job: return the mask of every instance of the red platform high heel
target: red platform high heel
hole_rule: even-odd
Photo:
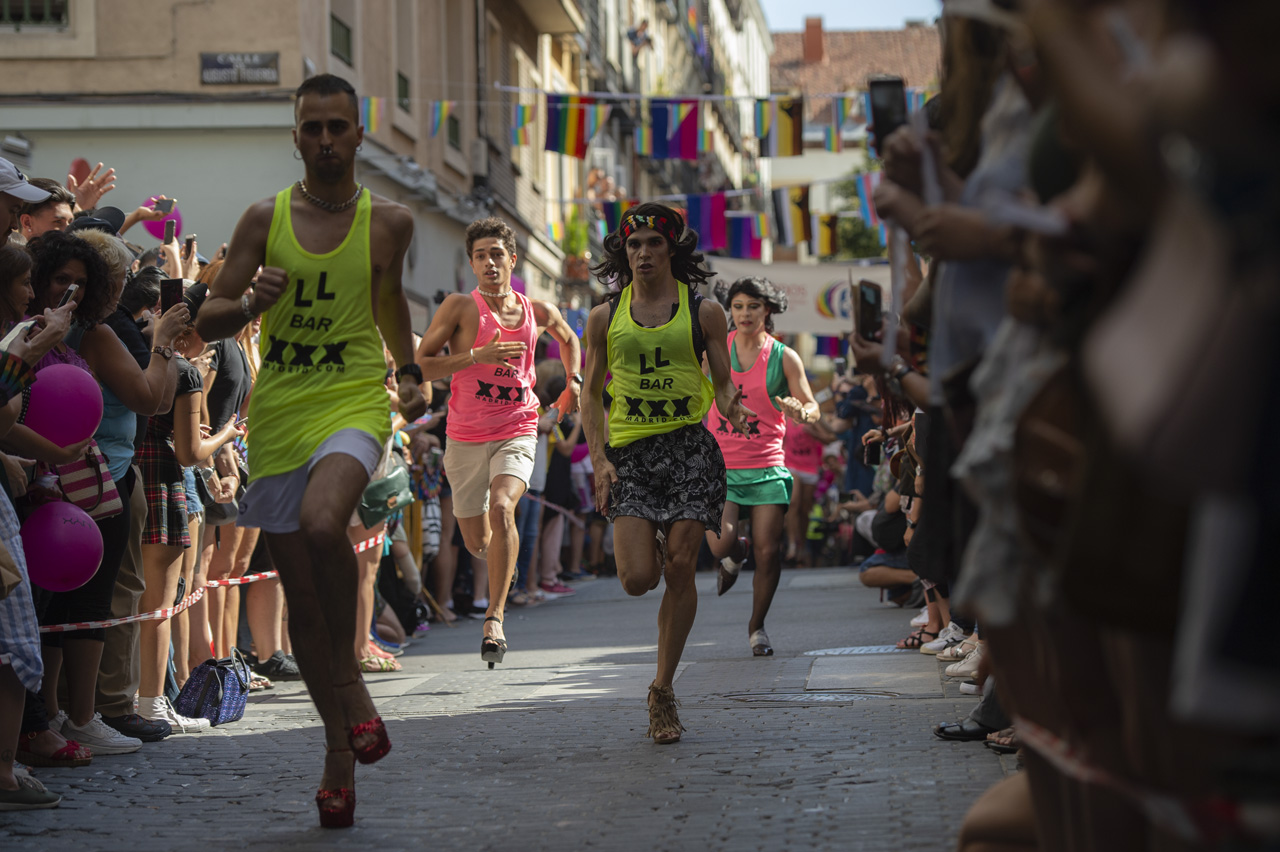
[[[351,746],[357,761],[363,764],[373,764],[389,753],[391,746],[385,726],[380,716],[353,726],[348,730],[348,741]],[[369,733],[376,734],[376,740],[365,747],[357,747],[354,740]]]
[[[334,789],[322,789],[317,792],[315,799],[321,828],[344,828],[353,826],[356,795],[353,788],[336,788]],[[339,753],[349,751],[346,749],[329,749],[327,753]]]
[[[356,798],[355,791],[347,788],[339,788],[328,790],[319,790],[316,795],[315,800],[318,809],[320,826],[324,828],[344,828],[353,826]],[[334,800],[340,801],[338,807],[325,807]]]

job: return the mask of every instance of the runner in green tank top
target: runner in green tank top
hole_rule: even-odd
[[[250,408],[252,483],[241,504],[241,518],[262,529],[288,601],[290,632],[299,668],[324,723],[327,752],[317,805],[322,827],[350,826],[354,809],[354,762],[374,763],[391,748],[384,727],[363,684],[355,658],[357,563],[346,528],[381,454],[389,420],[381,337],[397,363],[399,413],[411,421],[425,413],[420,370],[415,363],[408,307],[400,282],[404,257],[413,235],[413,218],[405,207],[371,194],[354,180],[355,151],[363,138],[355,89],[340,77],[321,75],[307,79],[296,91],[294,141],[305,167],[305,181],[248,209],[236,227],[225,262],[198,317],[198,330],[209,341],[232,336],[259,314],[264,314],[262,342],[263,368]]]
[[[650,202],[629,210],[618,230],[605,240],[605,259],[593,270],[601,281],[622,286],[615,305],[598,305],[589,316],[586,332],[586,379],[580,404],[595,473],[597,509],[615,522],[615,551],[619,578],[629,595],[644,595],[665,578],[667,585],[659,613],[657,676],[649,689],[649,734],[657,744],[677,742],[683,729],[675,708],[673,679],[698,607],[694,576],[702,536],[707,529],[719,530],[725,495],[725,465],[718,446],[701,421],[714,401],[734,428],[744,431],[751,412],[741,405],[741,392],[731,382],[725,314],[718,304],[694,299],[693,288],[711,277],[697,248],[698,236],[674,209]],[[608,444],[603,401],[606,372],[612,373]],[[699,350],[704,346],[712,381],[703,376]]]

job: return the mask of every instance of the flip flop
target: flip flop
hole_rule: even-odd
[[[985,747],[994,752],[1001,755],[1014,754],[1020,750],[1020,745],[1010,745],[998,743],[994,741],[989,740],[984,743]]]

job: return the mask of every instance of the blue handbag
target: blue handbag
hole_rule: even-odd
[[[219,660],[209,659],[195,668],[173,704],[179,714],[193,718],[207,718],[213,726],[241,719],[246,706],[251,675],[246,661],[237,648],[233,648],[231,657]]]

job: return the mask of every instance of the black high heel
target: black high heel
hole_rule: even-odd
[[[495,663],[501,663],[508,647],[506,640],[490,637],[483,637],[481,645],[481,654],[482,660],[488,663],[488,668],[493,670]],[[503,621],[494,616],[484,618],[484,622],[494,621],[501,625]]]

